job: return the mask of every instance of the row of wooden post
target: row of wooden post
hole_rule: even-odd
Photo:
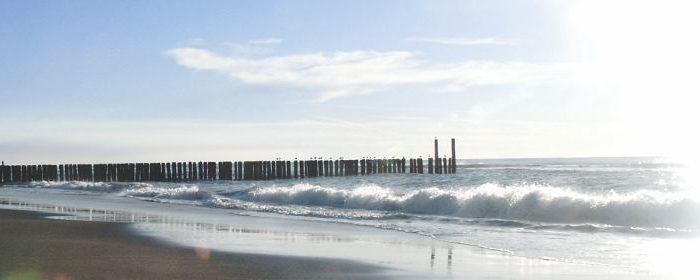
[[[339,176],[346,176],[397,173],[406,173],[406,158],[398,159],[325,160],[263,161],[187,162],[150,163],[93,164],[30,165],[13,165],[5,166],[3,161],[0,167],[0,183],[36,181],[85,181],[108,182],[157,181],[191,181],[214,180],[261,180]],[[428,174],[445,174],[456,173],[455,146],[455,139],[451,140],[452,150],[452,158],[438,158],[438,142],[435,138],[435,158],[428,158]],[[423,158],[410,158],[408,162],[408,173],[424,174]]]
[[[324,177],[400,173],[417,173],[422,174],[424,169],[422,159],[403,159],[324,160],[265,161],[207,162],[136,163],[108,164],[72,164],[50,165],[2,165],[0,175],[0,183],[14,182],[41,181],[84,181],[107,182],[158,181],[192,181],[215,180],[261,180]],[[432,159],[429,159],[429,173],[433,174]]]

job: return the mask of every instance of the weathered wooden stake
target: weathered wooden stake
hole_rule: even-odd
[[[456,173],[456,161],[455,138],[452,138],[451,140],[451,144],[452,162],[452,173]]]

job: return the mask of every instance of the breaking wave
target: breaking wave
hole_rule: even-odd
[[[697,218],[700,213],[700,203],[677,193],[643,190],[624,194],[612,192],[601,194],[589,194],[565,188],[537,185],[502,186],[494,184],[485,184],[477,187],[448,189],[427,188],[406,192],[399,192],[376,185],[361,186],[351,189],[340,189],[307,184],[299,184],[288,187],[277,186],[254,188],[231,194],[233,198],[244,201],[270,203],[279,205],[324,206],[336,208],[390,211],[396,211],[414,214],[453,216],[463,218],[484,218],[572,224],[587,223],[645,227],[666,227],[684,229],[700,229],[700,222]]]
[[[186,185],[175,187],[157,187],[148,185],[140,188],[131,188],[123,190],[120,194],[122,196],[126,196],[146,198],[165,199],[197,200],[202,200],[211,198],[212,194],[208,192],[200,190],[199,186],[184,186]]]
[[[45,181],[34,181],[29,183],[23,187],[36,188],[49,188],[58,189],[77,190],[100,191],[105,192],[116,191],[127,188],[145,186],[151,184],[143,183],[127,183],[105,182],[92,182],[70,181],[53,182]]]

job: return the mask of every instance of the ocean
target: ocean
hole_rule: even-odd
[[[35,182],[3,186],[0,190],[0,206],[4,208],[31,208],[51,212],[73,214],[55,218],[130,221],[136,231],[178,244],[223,250],[348,259],[392,267],[407,274],[436,277],[454,277],[460,275],[461,268],[456,268],[460,250],[521,260],[590,267],[616,275],[643,276],[662,278],[687,276],[700,249],[700,193],[696,170],[690,165],[661,158],[569,158],[565,159],[504,159],[458,160],[457,174],[381,174],[362,176],[260,181],[237,181],[125,183]]]

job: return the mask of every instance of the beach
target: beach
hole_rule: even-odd
[[[700,204],[673,177],[684,170],[682,166],[639,158],[614,159],[481,160],[460,162],[457,173],[444,176],[425,176],[408,174],[246,181],[217,180],[193,182],[119,182],[39,181],[3,185],[0,189],[0,209],[33,212],[3,212],[0,241],[2,252],[1,277],[12,273],[36,273],[51,279],[58,275],[70,275],[70,279],[115,278],[146,278],[341,279],[358,278],[425,279],[689,279],[700,248],[696,215]]]
[[[124,223],[70,221],[41,218],[46,214],[35,212],[11,210],[0,210],[0,279],[268,279],[380,279],[379,268],[355,263],[335,260],[248,254],[223,253],[202,248],[187,248],[170,245],[150,238],[135,235],[127,230]]]

